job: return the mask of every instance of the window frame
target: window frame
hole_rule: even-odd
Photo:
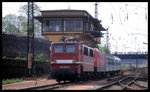
[[[64,28],[63,29],[64,32],[72,32],[72,31],[79,32],[83,31],[83,20],[82,19],[76,19],[76,20],[70,19],[70,20],[64,20],[64,23],[63,23],[64,25],[63,26]],[[70,22],[69,25],[67,25],[67,22]],[[81,23],[81,25],[78,25],[78,23]],[[67,29],[67,27],[71,29]],[[79,29],[78,28],[79,28]],[[77,30],[78,29],[78,30]]]
[[[63,28],[63,20],[43,20],[43,26],[42,24],[43,28],[42,27],[43,32],[62,32]],[[57,27],[56,28],[56,24],[59,24],[58,28],[60,28],[60,30],[56,31]],[[50,27],[51,25],[52,27],[52,31]],[[53,22],[52,25],[51,24],[51,22]],[[47,25],[48,22],[49,25]]]
[[[76,52],[76,48],[75,44],[66,44],[65,47],[65,52],[68,54],[75,54]],[[67,46],[72,46],[70,45],[74,46],[74,52],[67,52]]]
[[[56,45],[54,45],[54,54],[61,54],[64,53],[64,45],[58,44]],[[57,46],[62,46],[63,48],[62,47],[62,52],[60,53],[61,52],[57,53],[59,52],[56,53],[55,51],[55,47]]]
[[[87,56],[88,56],[88,49],[89,48],[85,47],[84,48],[83,54]]]
[[[94,53],[93,49],[89,49],[89,53],[90,51],[89,56],[94,57]]]

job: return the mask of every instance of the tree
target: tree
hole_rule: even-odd
[[[18,16],[13,14],[14,15],[11,14],[6,15],[4,18],[3,16],[2,25],[2,32],[4,32],[9,33],[7,32],[12,33],[25,34],[26,31],[25,30],[27,29],[26,26],[27,28],[26,24],[27,26],[26,19],[27,21],[26,17],[22,16]]]
[[[26,16],[28,15],[28,4],[21,6],[18,12],[21,14],[19,15]],[[34,6],[34,16],[39,16],[40,14],[40,10],[41,10],[39,6],[38,5],[34,3],[33,8]]]
[[[2,32],[11,33],[17,33],[17,27],[18,23],[17,20],[18,22],[17,17],[16,15],[9,14],[7,15],[4,17],[3,16],[2,23]]]
[[[17,33],[27,35],[27,23],[28,25],[27,21],[28,5],[23,5],[25,6],[21,6],[19,10],[20,14],[21,13],[19,16],[12,14],[14,15],[10,14],[9,14],[2,18],[2,32],[11,33]],[[39,34],[41,30],[41,28],[40,23],[36,20],[34,20],[34,32],[36,37],[36,34],[40,35],[42,34]],[[40,15],[40,7],[38,5],[34,4],[34,16]]]
[[[25,34],[23,35],[27,34],[25,32],[27,31],[23,30],[26,28],[24,27],[28,27],[23,24],[25,24],[24,21],[25,23],[27,19],[26,18],[26,17],[20,15],[19,17],[18,15],[18,30],[19,34]],[[27,24],[26,23],[26,25],[27,25]]]
[[[21,22],[21,26],[23,27],[22,30],[23,33],[26,34],[27,34],[27,21],[28,9],[28,5],[24,5],[22,6],[21,6],[18,12],[20,13],[20,15],[26,18],[26,21]],[[34,30],[35,36],[39,35],[40,31],[41,31],[41,27],[39,22],[36,20],[34,20]],[[34,5],[34,16],[39,16],[40,14],[40,10],[41,10],[39,6],[38,5],[34,3],[33,7]],[[40,35],[41,35],[41,34],[40,33]]]
[[[8,21],[7,26],[5,29],[5,32],[8,33],[17,33],[17,29],[15,25],[14,25],[9,22]]]
[[[98,50],[99,49],[103,51],[108,54],[111,54],[110,50],[104,47],[100,46],[98,46]]]
[[[37,61],[42,62],[47,61],[47,60],[43,53],[41,53],[41,54],[35,57],[35,61]]]

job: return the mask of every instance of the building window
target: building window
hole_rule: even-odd
[[[83,21],[81,20],[65,20],[64,23],[64,31],[82,31],[83,29]]]
[[[62,21],[60,20],[52,20],[48,21],[44,21],[43,24],[43,30],[46,31],[54,31],[55,32],[62,31]]]
[[[48,31],[49,29],[49,21],[43,21],[43,31]]]
[[[89,30],[89,26],[87,25],[89,25],[87,21],[85,24],[85,31],[88,31]]]
[[[94,25],[92,24],[90,24],[90,31],[94,31]]]

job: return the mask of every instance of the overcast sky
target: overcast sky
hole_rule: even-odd
[[[104,28],[109,28],[108,33],[109,31],[109,36],[110,50],[113,52],[117,51],[118,52],[137,52],[135,51],[143,52],[148,51],[148,46],[147,44],[143,44],[143,42],[148,43],[148,3],[146,2],[98,2],[98,19],[103,21],[100,23],[102,24]],[[47,10],[66,9],[70,9],[85,10],[90,13],[94,18],[95,16],[95,8],[94,6],[95,2],[35,2],[39,7],[40,5],[41,10]],[[18,11],[20,6],[27,4],[27,2],[2,2],[2,16],[4,16],[8,14],[14,14],[19,15]],[[102,42],[103,47],[106,43],[106,35],[101,39],[103,41]]]

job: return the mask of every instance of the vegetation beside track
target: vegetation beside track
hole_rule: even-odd
[[[131,67],[129,66],[127,66],[123,65],[121,67],[122,70],[127,70]]]
[[[3,79],[2,81],[2,85],[14,83],[21,82],[24,80],[18,79]]]
[[[39,62],[49,62],[49,60],[45,57],[43,53],[40,54],[36,56],[35,55],[34,61]],[[21,57],[11,58],[4,56],[3,55],[2,59],[7,59],[20,60],[27,60],[27,58],[25,57]]]

